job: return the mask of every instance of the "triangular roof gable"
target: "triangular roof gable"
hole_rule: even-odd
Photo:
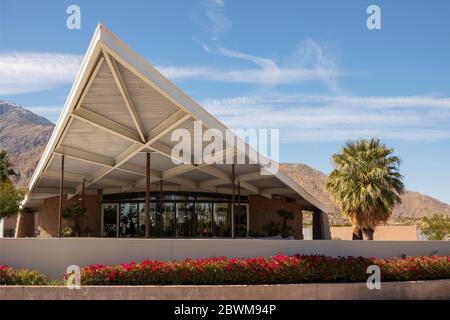
[[[80,107],[88,92],[87,88],[95,81],[97,73],[101,72],[102,65],[108,64],[109,67],[124,68],[130,71],[146,84],[159,93],[180,110],[174,114],[165,121],[177,124],[183,122],[187,116],[197,120],[201,120],[206,127],[218,129],[224,133],[227,128],[218,120],[179,89],[149,64],[103,26],[99,24],[95,32],[69,95],[54,131],[29,184],[29,193],[33,191],[52,157],[57,151],[58,144],[63,138],[63,134],[70,122],[80,112]],[[131,110],[131,116],[123,127],[117,127],[125,137],[129,136],[130,140],[141,139],[144,144],[147,138],[146,134],[138,114],[134,118]],[[310,203],[323,211],[327,210],[321,203],[279,170],[275,175],[278,180],[293,190]],[[127,130],[127,125],[135,124],[139,135]],[[81,109],[81,113],[90,111]],[[81,119],[84,114],[79,115]]]

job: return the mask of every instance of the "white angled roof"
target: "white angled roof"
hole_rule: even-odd
[[[95,32],[55,129],[29,184],[25,205],[35,207],[41,204],[43,199],[58,195],[61,166],[61,155],[65,155],[64,193],[74,195],[80,193],[84,179],[87,192],[95,192],[101,188],[105,194],[145,190],[145,152],[152,151],[151,166],[151,176],[152,190],[159,190],[159,181],[163,180],[164,190],[231,193],[231,165],[224,164],[202,165],[183,164],[175,165],[172,160],[171,150],[174,144],[170,138],[171,132],[178,128],[185,128],[192,132],[194,120],[202,121],[204,128],[215,128],[224,133],[227,128],[218,120],[179,89],[142,58],[135,53],[103,26],[99,25]],[[280,171],[272,175],[260,175],[260,164],[236,164],[236,178],[240,183],[243,195],[257,194],[267,197],[278,195],[296,198],[298,202],[325,211],[325,206]]]

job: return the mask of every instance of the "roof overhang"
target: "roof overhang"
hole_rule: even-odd
[[[145,152],[152,152],[150,176],[152,184],[159,185],[162,180],[164,190],[232,193],[231,165],[217,163],[196,165],[188,163],[176,164],[171,160],[176,160],[171,152],[174,144],[169,138],[173,130],[183,128],[193,133],[195,121],[200,121],[205,129],[214,128],[226,136],[228,128],[179,89],[102,25],[100,23],[95,32],[74,83],[53,133],[29,184],[24,205],[36,208],[45,199],[59,194],[61,155],[65,156],[64,193],[73,196],[80,193],[83,183],[88,194],[101,189],[105,193],[113,193],[144,190],[146,173]],[[300,203],[326,211],[325,206],[279,170],[268,176],[260,159],[265,159],[238,137],[234,136],[240,143],[230,147],[225,140],[222,152],[216,152],[215,158],[224,160],[227,155],[245,152],[249,163],[235,165],[235,175],[244,195],[258,194],[269,198],[278,195],[295,198]]]

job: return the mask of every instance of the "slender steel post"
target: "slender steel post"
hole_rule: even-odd
[[[211,213],[211,237],[214,237],[214,210],[213,205],[212,203],[208,204],[210,205]]]
[[[237,219],[237,237],[239,237],[240,229],[240,224],[241,206],[241,194],[240,183],[238,180],[237,190],[238,188],[238,196],[237,217],[236,221]]]
[[[60,239],[62,236],[62,221],[63,201],[64,181],[64,163],[65,157],[63,154],[61,157],[61,173],[60,186],[59,205],[58,229],[58,234]]]
[[[85,208],[85,180],[83,177],[82,188],[82,204],[81,204],[83,211]],[[84,215],[82,219],[83,221],[83,228],[86,229],[86,215]],[[81,233],[83,233],[83,230],[81,230]]]
[[[232,164],[232,197],[231,216],[231,237],[234,238],[236,237],[235,226],[235,183],[235,166],[236,165]]]
[[[163,181],[161,178],[160,183],[159,201],[159,217],[156,217],[156,231],[158,235],[158,233],[160,224],[159,221],[162,217],[163,207],[163,203],[162,199],[163,193],[162,195],[163,187]]]
[[[151,229],[150,220],[150,164],[151,166],[150,152],[147,152],[146,155],[146,199],[145,220],[145,238],[149,238],[151,234],[150,227]]]

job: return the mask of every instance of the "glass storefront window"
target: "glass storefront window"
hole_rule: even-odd
[[[195,222],[196,236],[201,237],[212,237],[212,212],[213,214],[212,207],[212,203],[197,203],[195,206],[195,212],[196,220]]]
[[[231,237],[231,228],[230,230],[231,222],[231,205],[227,203],[215,203],[213,207],[214,207],[214,216],[213,233],[215,237]]]
[[[163,194],[163,202],[161,203],[159,194],[151,198],[150,216],[151,228],[150,237],[231,237],[231,206],[230,199],[222,195],[193,195]],[[103,205],[102,233],[104,237],[145,237],[145,204],[142,200],[140,194],[128,194],[117,197],[117,204],[111,196]],[[235,235],[242,237],[247,236],[248,204],[243,203],[240,210],[235,211],[239,214],[236,220],[240,225]]]
[[[239,237],[246,237],[247,235],[247,210],[248,206],[246,205],[242,205],[241,203],[241,206],[236,205],[237,214],[236,215],[237,222],[238,226],[237,235]]]
[[[176,220],[177,224],[176,237],[190,237],[195,236],[193,233],[193,213],[194,205],[191,203],[176,203]]]
[[[102,231],[103,237],[117,237],[118,235],[118,230],[117,226],[118,220],[117,221],[118,215],[119,204],[103,204],[103,229]]]
[[[138,203],[123,203],[120,205],[119,228],[119,237],[138,237]]]
[[[139,237],[144,237],[145,235],[145,216],[146,204],[144,203],[139,203]],[[151,230],[150,235],[153,236],[155,235],[155,221],[156,209],[156,205],[153,201],[150,204],[150,222]]]
[[[175,223],[175,216],[176,212],[175,203],[163,203],[163,207],[161,211],[163,211],[158,214],[158,229],[157,234],[158,236],[167,237],[173,237],[175,234],[175,229],[174,231]]]

